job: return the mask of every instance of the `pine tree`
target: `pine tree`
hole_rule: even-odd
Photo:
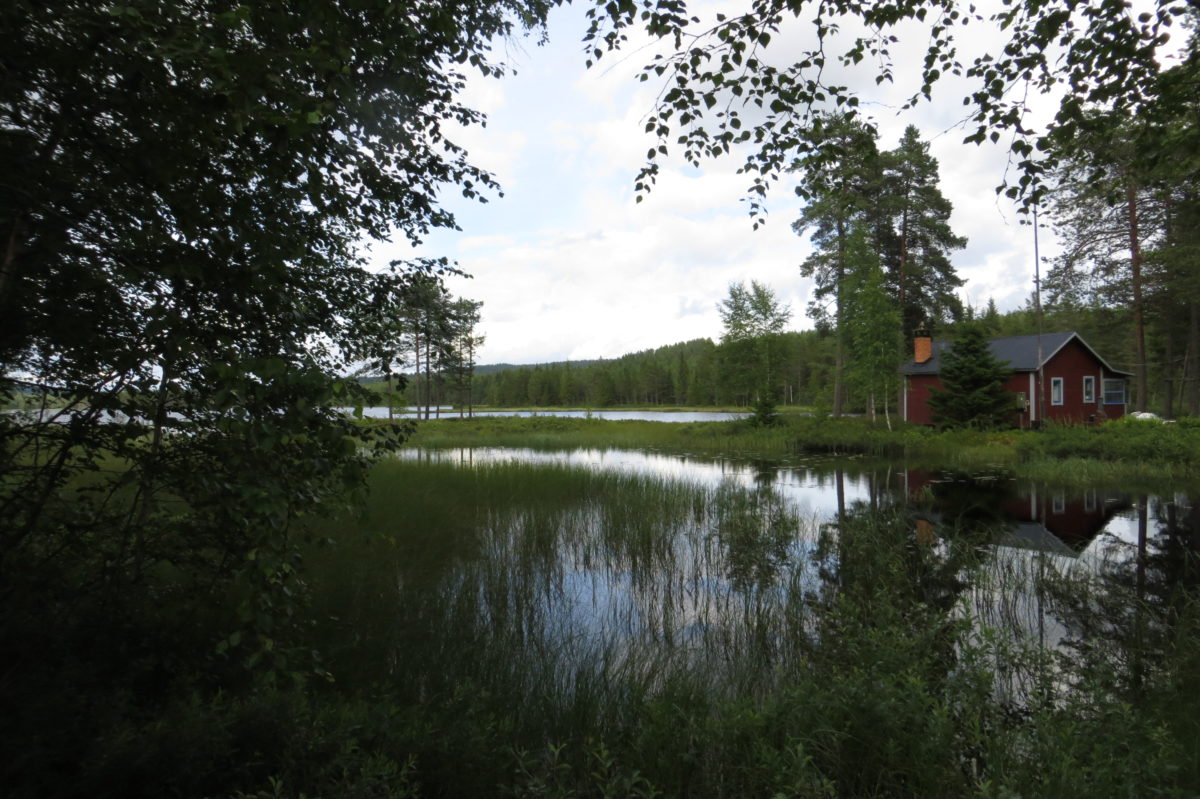
[[[966,239],[955,234],[950,227],[951,203],[940,193],[938,161],[930,154],[929,144],[921,140],[917,128],[910,125],[906,129],[896,149],[883,153],[883,183],[880,205],[889,222],[877,236],[888,277],[888,283],[897,296],[902,316],[903,329],[911,330],[929,317],[940,322],[960,319],[963,307],[955,291],[965,283],[957,274],[950,260],[950,252],[966,247]]]
[[[1002,387],[1011,373],[1006,363],[1000,361],[991,354],[984,329],[978,325],[969,325],[950,349],[942,354],[940,376],[944,389],[931,391],[930,404],[936,422],[947,427],[971,427],[989,429],[1007,425],[1015,406],[1013,396]]]
[[[832,329],[835,336],[833,416],[841,416],[845,399],[845,370],[846,342],[843,319],[847,270],[846,249],[852,226],[870,218],[881,189],[882,174],[875,129],[848,117],[832,116],[820,118],[814,123],[812,139],[838,152],[836,161],[799,159],[793,166],[802,176],[796,191],[809,201],[793,225],[796,234],[810,233],[814,251],[800,264],[801,275],[814,279],[813,301],[809,304],[808,315],[817,322],[818,329]]]

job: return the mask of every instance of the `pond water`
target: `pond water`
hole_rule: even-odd
[[[570,418],[588,418],[614,420],[658,421],[683,423],[692,422],[725,421],[748,417],[749,413],[726,412],[674,411],[611,410],[522,410],[518,411],[475,411],[472,416],[481,417],[521,417],[550,416]],[[372,418],[388,418],[389,409],[385,407],[363,407],[363,415]],[[433,418],[459,418],[459,412],[449,407],[434,411]],[[395,409],[395,416],[403,418],[417,415],[415,408]]]
[[[906,503],[934,524],[947,516],[956,520],[1008,529],[1007,546],[1043,551],[1057,558],[1108,560],[1124,545],[1136,545],[1150,518],[1159,519],[1169,512],[1191,518],[1192,500],[1185,494],[1148,495],[1107,490],[1050,488],[1000,473],[957,473],[908,468],[899,463],[871,463],[858,459],[824,456],[784,459],[719,458],[615,449],[581,449],[554,451],[498,447],[405,450],[399,457],[425,461],[450,462],[465,466],[502,463],[552,464],[694,482],[709,486],[729,484],[772,491],[784,500],[802,517],[827,523],[856,503],[868,505]]]
[[[442,740],[449,774],[461,776],[464,753],[521,750],[529,782],[513,795],[545,795],[545,774],[570,777],[555,758],[593,740],[612,748],[580,759],[569,773],[604,769],[612,750],[666,787],[661,795],[750,796],[789,795],[973,796],[1021,771],[1019,796],[1143,795],[1142,763],[1164,762],[1164,774],[1188,773],[1197,738],[1194,690],[1200,667],[1200,512],[1189,494],[1057,489],[997,473],[955,474],[850,458],[742,459],[596,449],[565,451],[476,448],[407,451],[374,467],[367,507],[345,518],[312,522],[341,545],[315,548],[309,556],[318,647],[340,686],[362,691],[374,706],[401,708],[417,741]],[[775,765],[795,755],[821,779],[781,780]],[[769,776],[731,784],[766,750]],[[1111,767],[1107,788],[1079,776]],[[829,773],[844,790],[793,790],[794,785],[822,787]],[[486,785],[448,790],[447,795],[490,795]],[[1060,781],[1047,780],[1045,766],[1065,762]],[[932,773],[950,780],[935,786],[912,782]]]
[[[1162,663],[1182,597],[1200,595],[1200,513],[1190,495],[1053,489],[998,473],[966,475],[917,470],[902,464],[829,457],[758,460],[595,449],[559,451],[501,448],[407,450],[377,470],[369,511],[352,523],[372,532],[373,544],[321,553],[317,583],[322,617],[337,621],[325,634],[338,676],[354,684],[386,684],[406,702],[421,704],[458,695],[467,684],[537,731],[565,713],[574,725],[612,713],[627,721],[644,698],[682,687],[707,701],[742,701],[810,682],[815,690],[857,668],[927,675],[936,683],[982,672],[997,702],[1022,705],[1031,697],[1066,690],[1083,667],[1140,680],[1145,663]],[[588,729],[571,727],[564,735],[588,736]]]

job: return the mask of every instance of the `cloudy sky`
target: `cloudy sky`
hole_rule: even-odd
[[[586,26],[582,6],[557,9],[551,16],[548,43],[540,47],[532,40],[500,46],[519,74],[501,79],[471,79],[466,101],[489,114],[488,127],[459,131],[454,138],[469,149],[476,163],[496,174],[506,195],[483,206],[447,195],[444,203],[457,214],[462,232],[437,232],[416,251],[404,244],[376,245],[373,256],[379,263],[415,255],[448,256],[474,277],[448,281],[453,294],[483,301],[481,363],[530,363],[610,357],[700,337],[719,338],[722,329],[716,306],[734,281],[759,280],[793,308],[792,329],[810,328],[805,311],[813,285],[798,272],[810,244],[790,230],[800,208],[790,183],[779,184],[769,199],[769,222],[754,232],[742,199],[749,181],[737,173],[738,157],[706,163],[700,171],[678,161],[666,163],[653,194],[636,204],[632,184],[652,140],[642,131],[658,87],[634,79],[651,52],[637,45],[587,71],[580,41]],[[916,124],[941,165],[942,191],[953,202],[952,228],[970,241],[952,260],[966,283],[962,299],[980,307],[993,297],[1002,311],[1022,305],[1032,289],[1033,241],[1031,228],[1019,224],[1014,206],[993,192],[1004,177],[1008,159],[1002,147],[963,145],[961,90],[949,85],[928,104],[902,115],[897,107],[914,86],[904,82],[881,95],[873,87],[868,110],[879,126],[881,150],[894,148],[906,124]],[[780,52],[796,52],[810,32],[796,24],[772,45]],[[874,73],[868,68],[842,76],[851,86],[874,87]],[[898,53],[897,64],[913,63],[919,50]],[[1042,256],[1053,255],[1053,242],[1043,233]],[[706,15],[718,4],[696,7]]]

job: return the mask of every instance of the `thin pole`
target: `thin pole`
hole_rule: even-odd
[[[1033,205],[1033,233],[1035,264],[1035,309],[1037,328],[1037,366],[1038,378],[1036,388],[1036,406],[1038,410],[1038,422],[1044,426],[1045,420],[1043,346],[1042,345],[1043,323],[1042,305],[1040,299],[1040,259],[1038,229],[1038,204]]]

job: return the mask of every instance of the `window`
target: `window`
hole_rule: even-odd
[[[1105,379],[1103,382],[1103,402],[1107,405],[1125,404],[1125,380],[1119,379]]]
[[[1095,403],[1096,399],[1095,394],[1095,376],[1083,376],[1083,403],[1089,404]]]
[[[1065,492],[1059,491],[1052,494],[1052,506],[1051,513],[1057,515],[1064,514],[1066,509]]]
[[[1051,378],[1051,405],[1064,405],[1064,379],[1060,377]]]

